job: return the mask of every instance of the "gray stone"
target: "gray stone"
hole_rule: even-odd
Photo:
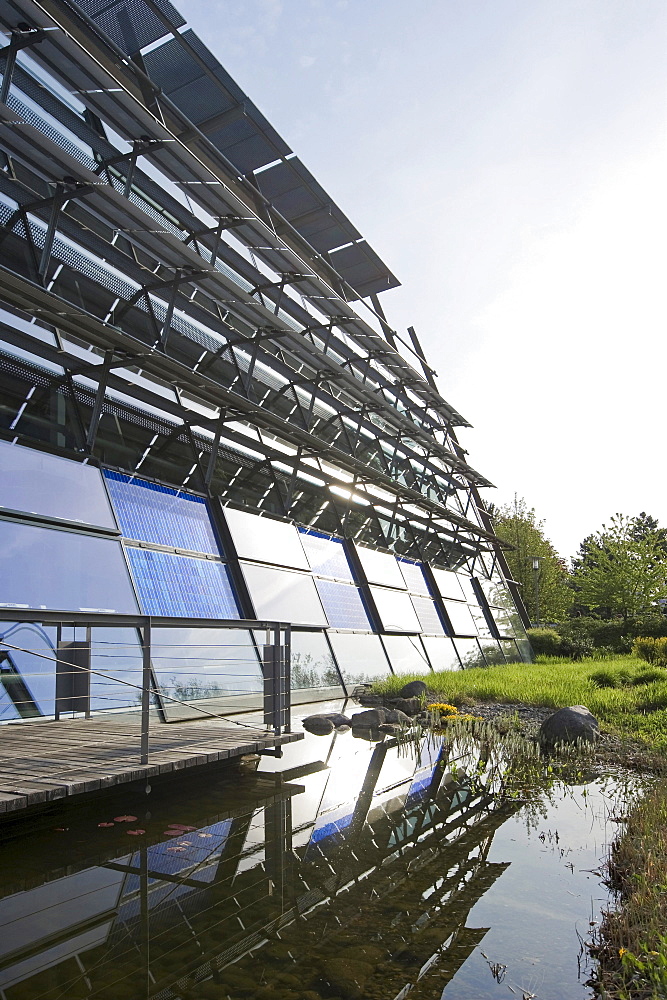
[[[379,728],[379,732],[392,736],[398,736],[403,732],[403,727],[396,723],[391,723],[387,722],[380,725]]]
[[[417,698],[421,698],[427,694],[427,685],[422,681],[413,681],[406,684],[399,693],[399,696],[406,699],[415,697]]]
[[[394,709],[392,710],[385,710],[385,722],[388,723],[397,724],[401,726],[407,726],[412,724],[412,720],[404,712]]]
[[[578,705],[560,709],[542,723],[539,734],[540,744],[545,747],[551,747],[561,743],[575,743],[579,741],[595,742],[599,735],[599,728],[597,720],[585,706]]]
[[[329,718],[335,728],[344,727],[342,726],[351,727],[351,719],[340,713],[330,713],[323,716]]]
[[[315,735],[330,735],[334,730],[334,725],[330,718],[326,715],[313,715],[303,719],[302,724],[303,728],[308,732]]]
[[[421,710],[421,702],[419,698],[398,698],[389,700],[388,705],[392,708],[403,712],[409,716],[415,716],[419,714]]]
[[[375,728],[387,721],[387,710],[379,707],[354,714],[351,717],[351,721],[352,729],[361,728]]]

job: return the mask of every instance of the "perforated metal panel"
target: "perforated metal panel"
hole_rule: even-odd
[[[134,54],[144,47],[164,36],[169,30],[157,14],[142,0],[78,0],[80,6],[99,28],[103,32],[126,54]],[[175,28],[183,26],[186,22],[168,0],[155,0],[155,4]]]

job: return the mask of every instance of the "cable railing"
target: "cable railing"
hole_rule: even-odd
[[[0,607],[0,722],[40,718],[58,720],[66,716],[89,719],[97,715],[139,714],[140,763],[148,764],[151,709],[164,722],[223,719],[230,725],[255,731],[259,727],[229,716],[242,712],[262,712],[264,725],[276,736],[290,732],[290,624],[268,621],[173,618],[105,612],[70,612]],[[108,630],[126,630],[117,644],[110,638]]]

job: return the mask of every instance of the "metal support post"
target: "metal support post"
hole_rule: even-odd
[[[151,631],[150,618],[144,623],[142,641],[143,657],[141,703],[141,758],[140,763],[143,765],[148,764],[149,744],[150,689],[151,685]]]

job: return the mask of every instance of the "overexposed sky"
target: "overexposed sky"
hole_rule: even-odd
[[[460,434],[471,463],[498,486],[483,493],[496,504],[521,494],[546,522],[547,533],[563,556],[573,556],[580,541],[617,511],[633,515],[645,509],[667,526],[667,308],[667,202],[666,195],[667,4],[662,0],[411,0],[179,0],[183,15],[288,142],[403,283],[381,297],[388,320],[400,331],[414,324],[443,394],[475,427]]]

